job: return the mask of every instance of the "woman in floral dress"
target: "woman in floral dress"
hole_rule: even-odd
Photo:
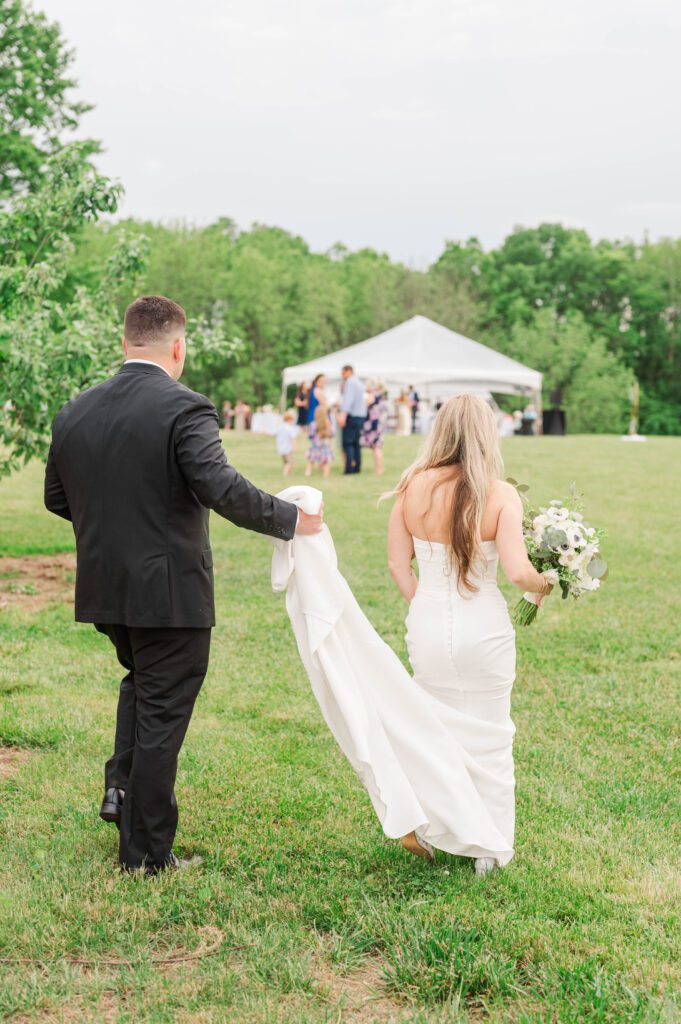
[[[383,444],[384,418],[386,407],[384,384],[377,382],[369,382],[366,391],[367,415],[363,425],[360,440],[361,446],[372,450],[374,459],[375,473],[380,476],[383,472],[383,453],[382,448]]]

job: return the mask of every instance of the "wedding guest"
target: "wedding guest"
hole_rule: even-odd
[[[308,429],[314,422],[314,416],[315,410],[320,401],[327,402],[325,393],[326,381],[325,374],[321,373],[314,377],[309,394],[307,409],[308,413],[307,418]]]
[[[223,426],[225,430],[229,430],[231,428],[232,424],[233,411],[231,401],[225,400],[222,406],[222,414]]]
[[[367,407],[367,415],[363,423],[360,441],[361,446],[373,451],[375,472],[378,476],[383,474],[383,443],[385,404],[385,392],[383,383],[373,381],[368,384],[365,396]]]
[[[513,417],[509,412],[501,412],[497,421],[498,432],[500,437],[505,438],[514,436],[515,432],[515,425]]]
[[[250,406],[240,399],[237,399],[234,411],[234,429],[237,431],[243,431],[248,429],[248,420],[247,418],[250,413]]]
[[[524,410],[522,414],[521,425],[521,434],[530,436],[535,434],[536,430],[537,413],[535,407],[532,403],[529,403]]]
[[[332,441],[335,433],[325,394],[317,404],[314,413],[314,419],[309,428],[309,444],[305,476],[310,477],[314,465],[319,465],[324,478],[328,477],[334,454]]]
[[[364,388],[360,380],[354,376],[354,371],[352,366],[348,364],[342,368],[342,377],[344,382],[339,420],[343,434],[343,447],[345,455],[344,475],[349,475],[361,472],[361,455],[360,436],[363,422],[366,416],[366,406],[364,398]]]
[[[397,421],[396,436],[410,436],[411,432],[411,403],[407,392],[403,389],[396,400],[397,412]]]
[[[303,428],[307,426],[308,422],[308,410],[310,394],[310,386],[307,382],[303,382],[299,388],[294,399],[294,405],[297,410],[297,423],[299,427]]]
[[[289,476],[292,470],[296,438],[296,430],[294,424],[296,416],[292,410],[286,410],[283,416],[283,421],[278,428],[275,435],[277,451],[281,458],[283,463],[283,470],[284,476]]]
[[[408,395],[411,406],[411,416],[412,420],[411,433],[416,433],[416,422],[419,409],[420,396],[414,386],[410,384]]]

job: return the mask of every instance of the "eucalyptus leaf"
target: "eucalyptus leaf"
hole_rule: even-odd
[[[507,477],[505,481],[514,486],[517,486],[518,482],[515,479],[511,477]]]
[[[603,579],[608,570],[607,562],[600,558],[594,558],[588,563],[587,570],[588,574],[594,579]]]
[[[556,548],[568,543],[567,535],[565,531],[554,527],[548,527],[544,536],[546,541],[552,548]]]
[[[517,490],[522,493],[529,491],[529,485],[524,484],[520,484],[518,485],[517,486]]]

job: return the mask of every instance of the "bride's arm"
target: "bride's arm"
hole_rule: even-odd
[[[541,593],[546,590],[546,582],[543,576],[534,568],[529,560],[524,541],[522,528],[523,512],[522,500],[512,485],[504,483],[500,485],[504,490],[497,526],[496,543],[504,573],[511,583],[530,593]]]
[[[396,500],[390,515],[388,531],[388,562],[389,570],[398,588],[407,601],[411,601],[416,591],[417,585],[417,579],[412,568],[412,561],[414,557],[413,539],[406,526],[403,514],[403,497],[399,496]]]

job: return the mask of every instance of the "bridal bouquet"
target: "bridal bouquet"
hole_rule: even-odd
[[[581,511],[581,503],[575,495],[574,485],[570,488],[571,497],[566,501],[552,500],[547,507],[540,507],[538,512],[529,507],[523,493],[528,487],[509,480],[517,487],[526,505],[523,523],[523,532],[528,555],[534,567],[552,584],[560,587],[563,599],[580,597],[583,593],[597,590],[608,571],[607,563],[600,557],[600,542],[605,531],[587,525]],[[512,618],[515,625],[530,625],[537,616],[538,607],[534,600],[536,595],[526,594],[515,607]]]

